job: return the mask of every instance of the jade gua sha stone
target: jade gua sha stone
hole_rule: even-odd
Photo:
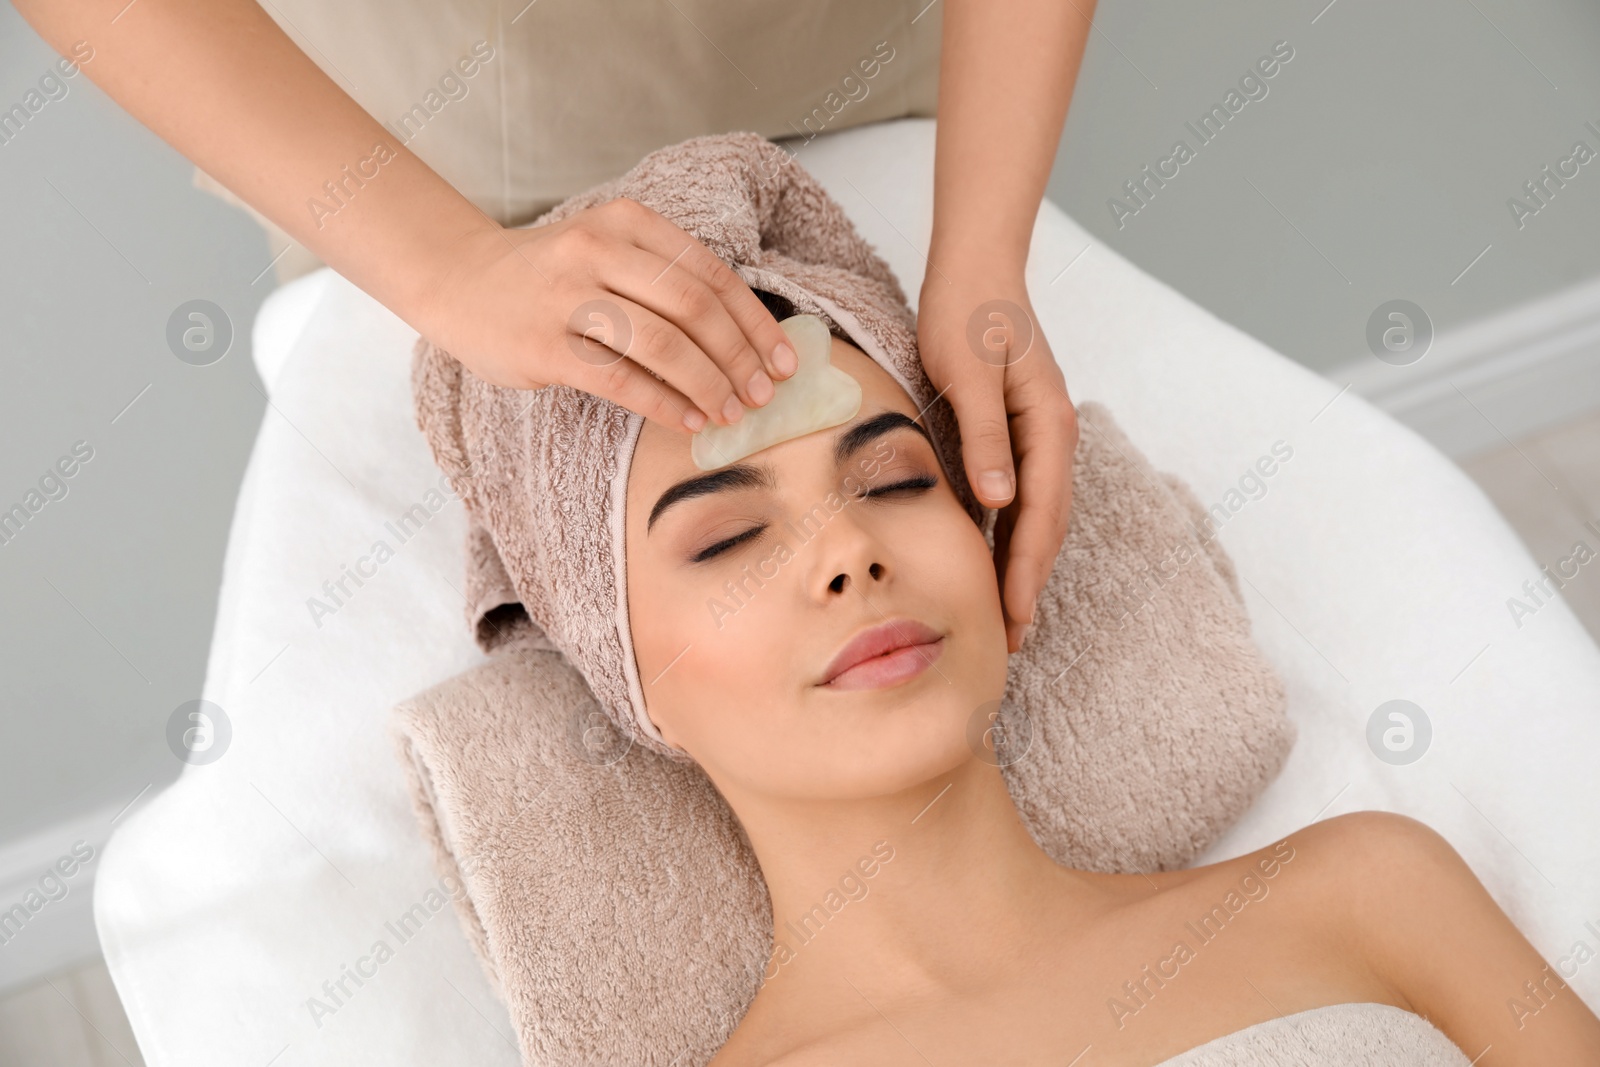
[[[701,471],[722,467],[777,443],[846,422],[858,412],[863,397],[859,383],[850,375],[830,362],[830,331],[817,315],[801,314],[785,318],[779,325],[785,331],[797,353],[798,370],[790,378],[775,383],[774,397],[760,409],[746,408],[744,417],[737,423],[726,426],[708,424],[693,436],[690,456]]]

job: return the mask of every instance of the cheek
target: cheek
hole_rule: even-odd
[[[894,520],[893,531],[885,530],[886,536],[892,536],[902,576],[916,589],[932,592],[939,602],[965,630],[981,632],[994,626],[1004,627],[997,576],[993,559],[980,528],[967,515],[953,496],[939,501],[939,514],[908,515]]]
[[[707,753],[707,743],[722,747],[741,729],[755,726],[749,708],[774,708],[784,701],[782,687],[796,670],[790,645],[771,636],[793,629],[776,615],[788,599],[779,593],[784,568],[764,550],[743,554],[736,565],[708,571],[664,568],[629,590],[630,621],[647,709],[659,728],[692,753]]]

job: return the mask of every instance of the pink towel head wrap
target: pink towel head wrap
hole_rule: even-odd
[[[486,652],[517,636],[543,637],[580,670],[601,708],[626,736],[672,759],[688,761],[688,755],[666,744],[647,715],[629,630],[624,544],[626,485],[643,418],[601,397],[559,384],[528,392],[487,384],[423,337],[414,349],[413,384],[417,420],[441,469],[452,478],[469,511],[467,610],[477,641]],[[570,198],[531,224],[548,225],[615,198],[628,197],[650,207],[701,241],[754,289],[786,299],[797,313],[813,313],[883,367],[921,408],[947,478],[976,524],[987,526],[988,515],[965,480],[955,413],[927,379],[917,354],[915,318],[895,277],[819,184],[782,148],[751,132],[695,138],[654,152],[623,176]]]

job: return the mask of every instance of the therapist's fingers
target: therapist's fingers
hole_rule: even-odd
[[[698,431],[709,421],[701,407],[670,383],[657,378],[628,356],[627,351],[634,346],[639,323],[651,322],[651,331],[676,329],[646,310],[617,296],[602,301],[606,306],[569,323],[568,345],[579,358],[561,362],[562,374],[556,379],[562,384],[600,396],[674,431]],[[694,352],[708,374],[717,373],[701,353]],[[693,349],[693,345],[680,335],[677,347]]]
[[[680,336],[687,338],[699,359],[686,359],[688,353],[637,346],[629,357],[657,372],[705,409],[733,416],[734,412],[724,407],[732,396],[745,407],[757,408],[773,398],[774,382],[720,297],[704,282],[651,252],[631,246],[620,247],[607,259],[599,280],[615,293],[646,308],[676,328],[677,334],[657,334],[657,338],[672,344]]]
[[[974,360],[961,363],[961,377],[953,382],[945,395],[956,415],[960,432],[964,467],[970,483],[983,505],[992,508],[1005,507],[1015,496],[1015,487],[1011,435],[1008,427],[1005,394],[1006,368]]]
[[[1011,431],[1019,469],[1018,497],[997,516],[995,556],[1006,617],[1008,644],[1012,651],[1019,650],[1027,628],[1034,621],[1036,602],[1057,561],[1069,528],[1072,499],[1072,470],[1079,434],[1077,416],[1054,361],[1040,360],[1033,371],[1008,375],[1009,405],[1016,409],[1011,418]]]
[[[592,367],[608,368],[616,355],[652,373],[684,397],[709,420],[725,425],[742,420],[747,409],[732,391],[723,372],[679,325],[618,293],[608,292],[602,299],[586,302],[588,325],[576,315],[569,327],[584,337],[586,348],[580,361]],[[600,392],[588,386],[581,370],[575,382],[590,392]]]
[[[662,279],[678,270],[706,286],[739,329],[741,344],[731,349],[708,352],[720,366],[729,367],[735,361],[753,357],[771,378],[780,380],[794,374],[798,362],[787,335],[748,285],[725,263],[697,239],[655,211],[627,197],[603,204],[599,210],[607,224],[624,226],[634,244],[660,257],[670,267]],[[680,316],[666,315],[681,326],[685,325]],[[735,388],[743,388],[747,375],[735,383]]]

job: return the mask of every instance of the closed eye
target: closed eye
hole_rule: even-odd
[[[699,563],[712,558],[755,537],[765,530],[767,526],[763,524],[749,529],[739,534],[715,543],[697,553],[690,558],[690,563]]]
[[[854,494],[857,499],[864,499],[895,496],[903,494],[920,493],[938,486],[938,478],[932,475],[922,474],[886,485],[876,487]],[[755,538],[766,530],[766,524],[761,524],[708,546],[689,558],[691,563],[705,562]]]
[[[906,492],[919,492],[936,487],[939,483],[935,476],[923,474],[884,486],[875,487],[856,495],[860,498],[871,498]]]

